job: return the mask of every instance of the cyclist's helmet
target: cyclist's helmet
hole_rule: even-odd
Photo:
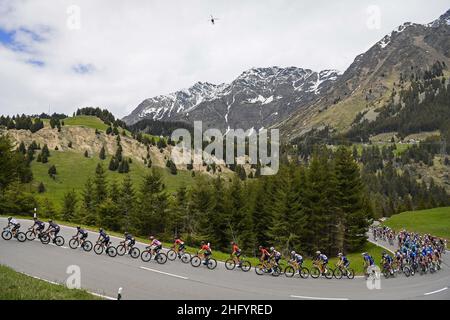
[[[339,258],[340,257],[344,255],[342,253],[338,253]]]
[[[295,251],[291,251],[291,255],[295,255],[297,253]]]
[[[51,223],[54,221],[50,220],[47,222]]]
[[[79,230],[80,230],[80,226],[77,226],[76,229]]]
[[[367,254],[367,252],[362,253],[363,256],[366,256]]]
[[[128,234],[128,232],[124,232],[124,236],[127,236]]]
[[[233,241],[232,240],[231,245],[235,245],[235,242]]]
[[[36,221],[37,219],[37,217],[34,217],[33,220]]]
[[[258,248],[261,249],[264,247],[260,245]]]
[[[204,245],[205,243],[205,241],[201,241],[201,245]]]
[[[270,251],[274,251],[276,249],[274,247],[270,247]]]
[[[316,254],[319,255],[322,253],[320,251],[316,251]]]
[[[149,239],[152,240],[154,239],[154,236],[150,236]]]
[[[12,220],[12,217],[8,217],[8,221]]]
[[[101,228],[100,227],[99,232],[103,232],[103,229]]]

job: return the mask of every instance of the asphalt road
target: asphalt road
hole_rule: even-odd
[[[65,246],[44,245],[37,241],[19,243],[15,238],[7,242],[0,237],[0,264],[6,265],[20,272],[54,282],[65,283],[70,275],[66,272],[69,266],[79,266],[81,273],[81,287],[91,292],[115,298],[119,287],[123,288],[122,299],[172,299],[195,300],[222,299],[257,300],[292,299],[323,299],[327,300],[340,299],[450,299],[450,252],[444,256],[444,266],[439,272],[422,276],[418,275],[408,278],[400,274],[394,279],[381,279],[381,289],[368,289],[365,279],[359,277],[352,280],[287,278],[283,275],[279,277],[273,277],[269,275],[257,276],[252,268],[247,274],[239,270],[229,271],[220,262],[215,270],[209,270],[203,266],[196,268],[178,261],[169,261],[164,265],[160,265],[153,261],[146,263],[139,259],[133,259],[127,256],[111,258],[104,254],[99,256],[92,251],[87,253],[80,249],[73,250],[68,247],[68,240],[76,233],[74,228],[62,227],[61,234],[66,240]],[[31,225],[31,221],[21,220],[22,231]],[[89,232],[89,240],[94,243],[98,234]],[[6,218],[0,218],[0,226],[6,225]],[[113,245],[119,244],[119,239],[112,237]],[[139,249],[144,248],[143,244],[138,244]]]

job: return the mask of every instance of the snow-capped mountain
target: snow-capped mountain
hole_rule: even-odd
[[[325,70],[320,72],[294,67],[283,68],[277,67],[269,68],[255,68],[245,71],[231,83],[217,85],[209,83],[199,82],[189,88],[166,95],[158,96],[144,100],[124,121],[131,125],[143,119],[170,121],[182,120],[190,122],[202,120],[205,127],[212,127],[224,130],[230,127],[245,129],[267,127],[278,121],[286,118],[296,107],[309,104],[316,100],[322,93],[327,91],[333,82],[337,80],[340,74],[335,70]]]
[[[274,125],[291,138],[298,136],[312,128],[328,125],[344,131],[348,129],[358,112],[371,109],[375,110],[384,105],[386,96],[390,96],[394,83],[399,83],[401,77],[409,79],[417,73],[430,69],[438,61],[450,67],[450,9],[436,20],[427,24],[421,24],[406,22],[381,39],[365,52],[357,56],[353,62],[337,80],[333,82],[333,86],[319,100],[305,108],[298,108],[285,120]],[[355,112],[354,116],[350,112]]]

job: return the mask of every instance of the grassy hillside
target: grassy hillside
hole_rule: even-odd
[[[63,152],[55,151],[51,151],[51,156],[48,163],[44,164],[33,161],[31,165],[34,177],[33,184],[29,187],[36,190],[37,185],[41,182],[43,182],[47,192],[38,195],[39,199],[45,197],[54,202],[57,207],[61,205],[64,193],[74,189],[77,191],[81,191],[88,177],[93,177],[97,164],[101,162],[106,170],[108,181],[115,179],[119,184],[125,175],[114,172],[108,170],[110,158],[101,161],[96,154],[93,157],[87,158],[82,154],[75,152],[67,151]],[[168,169],[155,167],[163,176],[166,185],[169,192],[173,192],[183,184],[188,186],[192,183],[193,179],[190,171],[179,170],[177,175],[171,175]],[[130,166],[130,175],[136,186],[140,186],[143,176],[151,170],[135,160]],[[54,181],[48,174],[48,170],[51,165],[56,165],[58,175]]]
[[[435,236],[444,237],[442,238],[450,239],[450,207],[446,207],[442,208],[437,208],[419,211],[404,212],[393,216],[384,223],[395,230],[405,229],[421,233],[429,233]]]
[[[52,284],[17,272],[8,267],[0,265],[0,300],[98,300],[99,298],[90,294],[83,290],[69,289],[61,285]]]

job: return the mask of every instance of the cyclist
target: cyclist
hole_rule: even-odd
[[[328,262],[328,258],[324,253],[323,255],[320,251],[316,251],[316,256],[315,260],[318,264],[321,272],[323,274],[325,273]]]
[[[203,240],[201,243],[201,246],[199,252],[202,252],[204,256],[205,260],[204,260],[203,264],[207,265],[208,263],[209,258],[212,254],[212,253],[209,242],[207,245]]]
[[[43,232],[45,228],[45,223],[39,220],[35,217],[34,218],[34,224],[29,228],[30,232],[32,230],[39,232],[39,234]]]
[[[108,234],[101,228],[99,230],[99,236],[97,240],[97,242],[105,246],[105,247],[109,247],[108,246],[110,242],[110,238]]]
[[[273,247],[271,247],[270,250],[271,254],[270,252],[271,257],[275,262],[278,267],[279,265],[279,261],[280,261],[282,256],[280,252],[278,251]]]
[[[393,259],[391,256],[384,251],[382,254],[382,259],[381,263],[385,269],[391,272],[393,271],[392,267]]]
[[[58,224],[54,223],[53,220],[50,220],[48,221],[49,225],[46,231],[49,235],[53,235],[53,239],[52,242],[55,243],[56,241],[56,236],[57,238],[59,231],[60,233],[60,228]]]
[[[80,236],[80,244],[83,245],[83,244],[86,240],[88,236],[88,232],[83,229],[79,226],[77,226],[76,229],[77,229],[77,233],[76,234],[73,238],[78,238],[76,237]]]
[[[151,252],[154,256],[154,254],[159,252],[162,248],[162,243],[153,236],[150,236],[149,238],[151,241],[149,248],[151,249]],[[155,258],[156,260],[156,255]]]
[[[178,245],[177,253],[178,251],[178,257],[181,258],[181,256],[180,252],[183,252],[185,249],[185,244],[183,240],[179,237],[175,237],[174,239],[174,243],[173,248],[176,248]]]
[[[269,268],[268,272],[272,272],[272,268],[271,268],[269,263],[271,255],[270,254],[268,250],[264,247],[260,245],[259,247],[259,251],[261,255],[260,257],[260,261],[266,266],[269,266],[270,270]]]
[[[17,233],[20,228],[21,225],[20,224],[16,219],[12,217],[8,217],[8,224],[4,229],[4,230],[11,226],[12,226],[11,232],[13,235],[15,237]]]
[[[373,257],[366,252],[362,253],[364,264],[364,270],[365,274],[368,274],[367,271],[368,268],[374,266],[374,261]]]
[[[349,267],[350,263],[347,257],[342,253],[338,253],[338,261],[337,266],[340,267],[344,267],[346,270]]]
[[[232,256],[233,258],[233,259],[237,260],[238,264],[237,267],[240,268],[241,268],[242,262],[241,264],[240,258],[241,254],[241,250],[237,244],[233,241],[231,242],[232,248],[231,258]]]
[[[125,249],[129,254],[130,252],[129,248],[130,249],[134,246],[136,242],[135,239],[130,233],[126,232],[124,234],[124,241],[120,242],[123,243],[125,245]]]
[[[297,266],[299,270],[301,266],[302,268],[303,261],[303,257],[299,254],[294,251],[291,251],[290,263],[297,265]]]

